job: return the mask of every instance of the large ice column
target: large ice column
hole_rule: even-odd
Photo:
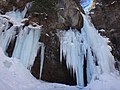
[[[26,26],[23,30],[22,27],[17,28],[19,29],[19,35],[18,33],[17,38],[14,49],[12,56],[12,57],[16,57],[16,58],[20,59],[20,56],[23,43],[27,35],[28,29]]]
[[[6,49],[8,48],[9,44],[13,37],[14,35],[15,37],[16,31],[16,26],[12,26],[10,27],[8,20],[5,18],[0,17],[0,45],[2,48],[5,54]]]
[[[86,16],[82,14],[84,19],[84,24],[82,30],[81,28],[81,33],[75,29],[71,29],[67,31],[63,31],[63,30],[59,33],[60,37],[60,61],[62,61],[62,57],[64,57],[66,60],[66,64],[69,69],[73,70],[74,73],[76,73],[77,85],[82,86],[84,86],[85,82],[90,83],[91,80],[95,79],[96,76],[103,73],[108,73],[115,72],[114,63],[114,58],[111,53],[109,48],[108,47],[107,43],[104,41],[103,37],[99,35],[97,31],[94,27],[93,25],[87,17],[88,16]]]
[[[27,17],[25,20],[26,14],[28,10],[31,6],[32,3],[27,3],[23,11],[18,10],[18,9],[16,10],[14,6],[13,9],[13,10],[8,12],[7,11],[5,15],[0,15],[0,48],[1,46],[3,50],[6,55],[7,55],[7,50],[8,52],[8,53],[12,54],[12,57],[15,58],[19,59],[22,64],[27,68],[30,70],[34,63],[34,61],[39,49],[41,48],[41,53],[38,55],[41,55],[40,62],[41,60],[40,73],[40,78],[42,74],[42,70],[44,61],[44,53],[45,47],[43,43],[39,42],[41,33],[41,26],[38,25],[34,23],[35,26],[30,25],[28,26],[24,26],[24,23],[21,23],[27,19]],[[11,50],[12,49],[11,53],[9,50]],[[11,47],[12,44],[12,48],[8,48]],[[16,1],[19,2],[19,0]]]
[[[20,59],[24,66],[30,69],[34,62],[35,58],[37,54],[37,51],[39,48],[40,47],[39,42],[41,29],[28,27],[23,28],[25,29],[21,29],[16,41],[15,48],[13,52],[13,56],[11,57],[15,57],[19,59]]]
[[[95,56],[98,63],[99,67],[100,65],[101,73],[106,73],[113,72],[115,71],[114,64],[114,58],[110,51],[110,50],[107,44],[104,40],[102,36],[100,36],[95,28],[88,18],[88,17],[83,14],[82,15],[84,19],[84,25],[82,29],[82,33],[86,34],[86,39],[88,43],[91,48],[91,49],[93,52],[94,58]]]

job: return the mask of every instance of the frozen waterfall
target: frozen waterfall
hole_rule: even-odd
[[[12,48],[8,48],[11,43],[12,43],[14,47],[13,47],[12,57],[19,59],[20,61],[26,68],[31,69],[31,68],[34,63],[35,58],[37,54],[37,52],[39,49],[39,48],[43,49],[40,51],[42,52],[41,55],[41,59],[40,59],[43,63],[44,57],[44,44],[40,45],[42,44],[39,42],[41,30],[41,26],[35,26],[37,27],[30,26],[32,25],[26,26],[24,28],[23,24],[21,24],[17,25],[12,22],[11,22],[10,18],[9,18],[5,15],[6,16],[1,15],[0,18],[0,45],[6,55],[8,55],[7,50],[8,49],[12,49]],[[15,42],[15,46],[13,43],[13,42]],[[42,71],[42,66],[41,69]]]
[[[41,64],[40,67],[40,76],[41,78],[43,65],[44,59],[44,51],[45,47],[44,44],[39,41],[40,39],[41,32],[42,30],[40,25],[35,24],[35,26],[30,25],[28,26],[24,26],[24,23],[21,23],[25,20],[29,20],[26,18],[25,17],[27,12],[31,5],[31,3],[27,3],[23,11],[18,10],[18,9],[16,10],[14,6],[13,9],[13,10],[8,12],[7,11],[5,15],[0,15],[0,46],[3,50],[6,55],[12,57],[12,58],[16,58],[20,60],[20,61],[27,69],[31,70],[31,68],[33,65],[39,49],[40,50],[41,50],[40,54],[39,54],[41,58],[40,59]],[[19,2],[19,0],[16,1]],[[8,54],[11,53],[11,55]],[[13,47],[8,47],[11,46]]]
[[[95,28],[88,18],[88,17],[82,14],[82,15],[84,19],[84,25],[82,29],[81,30],[81,34],[78,30],[74,29],[71,29],[67,31],[60,31],[60,59],[62,62],[62,58],[63,56],[66,60],[67,67],[73,72],[76,74],[77,84],[77,85],[82,86],[84,86],[85,82],[88,83],[92,80],[96,79],[97,76],[103,73],[108,73],[115,72],[114,63],[114,58],[111,53],[109,48],[108,47],[107,43],[105,42],[102,36],[100,36]]]

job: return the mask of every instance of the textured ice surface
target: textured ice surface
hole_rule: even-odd
[[[19,21],[14,21],[12,18],[5,15],[1,15],[0,18],[0,45],[6,55],[9,54],[6,51],[11,43],[11,42],[15,41],[15,46],[13,48],[13,53],[11,52],[12,53],[12,57],[14,57],[18,59],[20,59],[20,60],[25,67],[29,69],[31,69],[32,64],[33,65],[38,49],[42,46],[39,43],[40,36],[41,30],[41,26],[38,26],[34,27],[30,25],[26,27],[25,25],[25,27],[19,22],[20,23],[15,23],[13,22],[17,22]],[[11,21],[12,19],[12,23]]]
[[[108,73],[115,72],[114,63],[114,58],[111,53],[109,48],[108,47],[107,43],[102,36],[100,36],[95,28],[88,18],[88,17],[82,14],[82,15],[84,19],[84,25],[82,29],[81,30],[81,34],[78,30],[74,29],[71,29],[67,31],[61,31],[60,34],[60,61],[62,61],[62,57],[64,57],[66,60],[67,67],[71,69],[75,74],[76,72],[77,84],[77,85],[84,86],[84,82],[85,78],[87,78],[87,81],[88,83],[97,76],[102,74],[104,73]],[[86,72],[87,76],[88,77],[83,77],[85,76],[84,72]],[[86,71],[84,71],[85,69]]]

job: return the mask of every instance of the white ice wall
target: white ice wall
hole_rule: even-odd
[[[77,85],[84,86],[84,78],[88,78],[87,79],[88,84],[89,82],[100,74],[104,73],[108,73],[115,72],[114,63],[114,58],[111,53],[109,48],[108,47],[107,43],[104,41],[103,37],[98,34],[96,29],[95,29],[93,25],[88,18],[88,17],[83,14],[82,15],[84,20],[84,24],[82,29],[81,30],[81,34],[78,30],[74,29],[70,29],[67,31],[62,31],[58,34],[60,34],[60,59],[62,62],[62,58],[63,56],[66,60],[67,67],[73,70],[74,73],[76,73],[77,83]],[[84,72],[86,72],[87,76],[88,77],[84,77]],[[87,63],[84,63],[84,61],[85,59]],[[85,70],[84,68],[86,68],[86,71],[83,70]],[[85,64],[87,64],[86,67],[85,66]]]

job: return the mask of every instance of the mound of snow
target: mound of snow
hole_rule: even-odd
[[[0,90],[79,90],[78,88],[74,86],[70,86],[59,84],[53,83],[49,83],[38,80],[37,80],[31,75],[30,71],[25,68],[19,61],[20,60],[18,60],[14,58],[10,58],[4,55],[4,54],[1,48],[0,49]]]
[[[120,77],[115,75],[111,73],[112,74],[107,74],[105,73],[101,75],[97,78],[95,79],[97,80],[92,81],[86,88],[85,90],[120,90]]]

